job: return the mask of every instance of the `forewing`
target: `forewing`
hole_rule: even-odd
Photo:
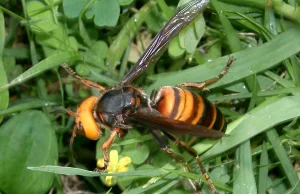
[[[146,108],[138,111],[128,116],[127,121],[128,122],[149,128],[161,130],[172,134],[182,134],[194,136],[204,138],[219,138],[225,135],[224,134],[224,133],[210,129],[204,126],[200,125],[194,125],[184,122],[171,119],[168,118],[163,116],[157,111],[153,109]]]
[[[178,10],[177,12],[162,29],[154,38],[147,49],[145,51],[136,63],[126,75],[120,83],[120,85],[125,85],[129,84],[139,75],[146,70],[149,65],[158,58],[164,49],[167,43],[173,38],[186,26],[199,14],[202,13],[205,8],[209,2],[209,0],[195,0],[188,3]]]

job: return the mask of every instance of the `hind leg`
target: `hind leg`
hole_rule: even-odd
[[[213,183],[208,173],[204,167],[200,159],[200,158],[195,150],[189,146],[184,142],[167,133],[164,133],[165,135],[177,145],[183,148],[190,154],[194,157],[195,157],[197,163],[202,173],[207,181],[209,185],[209,186],[214,194],[218,193],[217,192],[216,188]]]
[[[206,89],[204,88],[215,83],[219,80],[227,73],[230,66],[234,60],[233,57],[230,57],[225,67],[219,74],[219,75],[211,79],[205,80],[204,82],[196,83],[191,83],[193,82],[188,83],[184,83],[179,85],[181,87],[188,87],[197,89],[202,90]]]

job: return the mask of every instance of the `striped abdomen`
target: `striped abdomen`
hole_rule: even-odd
[[[201,125],[205,126],[210,129],[213,129],[221,131],[226,128],[226,122],[221,112],[210,102],[206,99],[197,94],[185,89],[177,87],[165,86],[160,89],[156,92],[152,98],[154,102],[155,107],[162,115],[173,119],[182,121],[196,125]]]

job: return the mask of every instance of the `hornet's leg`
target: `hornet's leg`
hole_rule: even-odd
[[[165,135],[177,145],[183,148],[196,159],[198,165],[202,173],[207,181],[209,185],[209,186],[214,194],[217,194],[217,191],[208,173],[204,167],[200,159],[200,158],[195,150],[187,145],[186,143],[182,141],[167,133],[164,133]]]
[[[192,170],[191,168],[185,159],[180,155],[174,152],[169,146],[166,139],[162,136],[160,135],[158,131],[155,130],[151,130],[151,132],[154,137],[158,142],[160,145],[161,149],[167,153],[178,162],[184,164],[190,173]]]
[[[116,136],[123,137],[125,134],[126,136],[127,131],[125,131],[119,128],[114,128],[113,130],[112,128],[111,134],[109,136],[102,145],[102,149],[104,161],[104,166],[100,168],[97,167],[95,170],[95,171],[99,171],[98,172],[106,170],[109,164],[110,160],[109,156],[107,152],[107,151],[111,146]]]
[[[73,159],[74,162],[75,160],[73,154],[73,143],[77,133],[77,130],[81,127],[77,124],[75,124],[72,131],[72,137],[71,137],[69,145]],[[77,113],[70,110],[67,110],[67,113],[71,116],[76,118],[78,116]]]
[[[78,79],[85,85],[92,88],[95,88],[101,91],[105,91],[105,88],[102,86],[90,80],[86,79],[83,78],[75,73],[67,64],[63,63],[62,65],[61,63],[61,67],[63,67],[67,72],[69,74]]]
[[[230,66],[234,60],[233,57],[230,57],[225,67],[219,74],[219,75],[214,78],[203,81],[205,82],[195,83],[185,83],[178,85],[181,87],[189,87],[201,90],[205,89],[205,87],[211,85],[215,83],[224,76],[227,72]]]

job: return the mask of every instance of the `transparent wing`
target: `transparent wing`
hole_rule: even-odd
[[[120,83],[121,86],[130,84],[135,78],[146,70],[149,65],[159,57],[162,52],[169,41],[173,38],[186,26],[199,14],[203,12],[210,0],[194,0],[181,7],[177,12],[162,29],[154,38],[147,49],[145,51],[136,63],[126,75]]]

